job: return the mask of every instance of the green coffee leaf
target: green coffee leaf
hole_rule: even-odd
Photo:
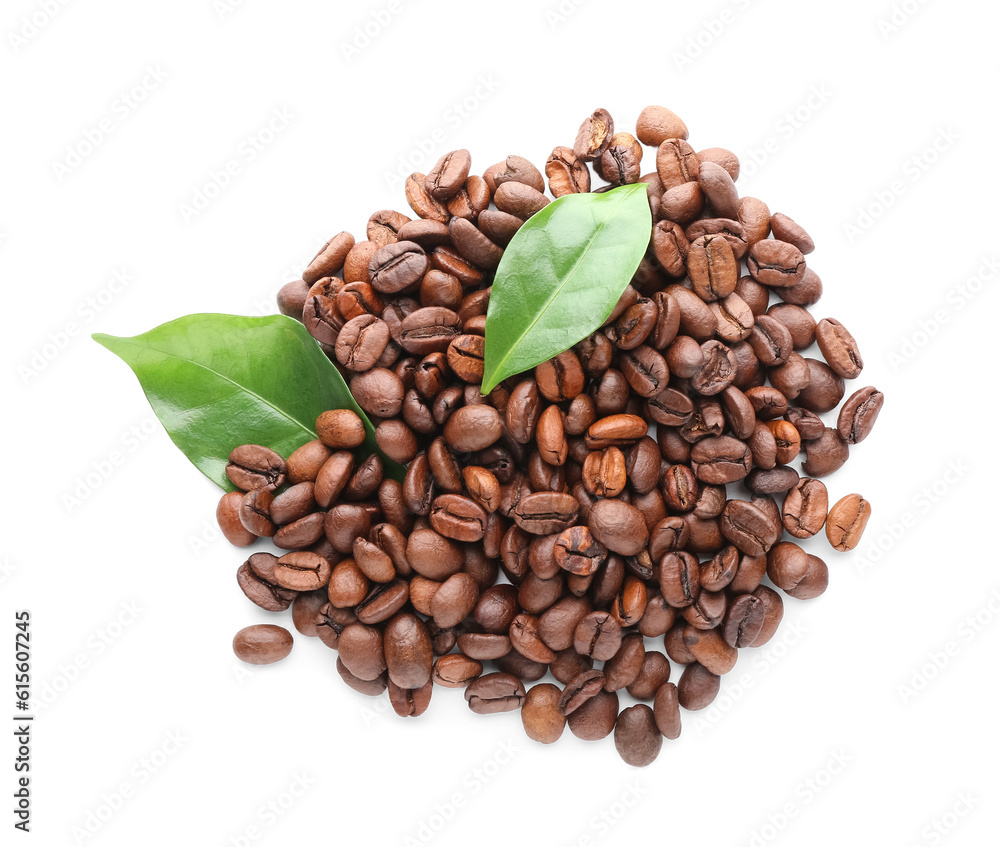
[[[224,472],[230,451],[242,443],[264,444],[285,457],[315,436],[315,420],[322,411],[338,408],[352,409],[362,418],[369,437],[359,451],[367,455],[377,451],[372,424],[354,400],[343,378],[301,323],[285,316],[246,317],[217,314],[194,314],[175,320],[133,337],[116,337],[97,333],[92,338],[123,359],[135,372],[151,406],[173,441],[200,471],[225,490],[234,489]],[[401,478],[402,468],[383,456],[387,473]]]
[[[482,390],[485,394],[504,379],[529,369],[566,350],[597,329],[608,317],[636,270],[650,242],[651,216],[644,182],[601,193],[573,194],[557,199],[526,221],[509,244],[497,270],[488,309],[485,333],[485,371]]]

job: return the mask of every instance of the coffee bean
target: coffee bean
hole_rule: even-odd
[[[818,360],[806,357],[805,361],[809,369],[810,376],[808,386],[800,392],[796,399],[797,405],[807,410],[819,414],[830,411],[838,405],[845,394],[844,379],[826,364]]]
[[[270,537],[275,534],[276,528],[270,516],[270,507],[273,500],[273,496],[268,489],[258,489],[247,492],[243,497],[239,509],[239,520],[247,531],[258,537]]]
[[[812,537],[822,529],[827,517],[828,495],[826,487],[821,481],[807,477],[800,480],[786,495],[782,508],[782,522],[785,529],[793,537],[801,539]]]
[[[439,201],[430,196],[426,189],[426,175],[419,173],[413,173],[405,180],[404,189],[407,203],[420,218],[443,223],[448,222],[449,214],[445,206]]]
[[[621,500],[607,499],[596,502],[589,513],[588,524],[591,532],[596,540],[608,549],[626,556],[637,555],[646,545],[650,536],[644,518],[639,510]]]
[[[521,718],[526,735],[533,740],[545,744],[555,743],[562,734],[567,720],[558,707],[561,692],[558,687],[550,683],[544,683],[530,687],[527,691],[521,709]]]
[[[584,163],[570,147],[556,147],[547,159],[545,167],[545,173],[548,178],[549,191],[557,198],[569,194],[589,192],[591,183],[589,171]]]
[[[237,570],[237,581],[244,594],[256,605],[268,611],[285,611],[297,596],[297,591],[286,589],[274,584],[256,572],[248,560]],[[258,553],[254,556],[266,556],[271,555]]]
[[[641,172],[642,148],[638,141],[628,132],[618,132],[613,135],[610,143],[595,163],[595,168],[599,167],[599,172],[604,179],[614,186],[627,185],[638,181]]]
[[[434,683],[449,688],[463,688],[482,674],[483,668],[482,664],[460,653],[456,653],[442,656],[435,661],[432,675]]]
[[[817,323],[815,331],[817,343],[825,359],[836,374],[847,379],[853,379],[860,375],[863,368],[863,362],[855,339],[841,323],[831,318],[825,318]]]
[[[409,590],[408,583],[402,579],[394,579],[389,582],[375,584],[359,604],[355,608],[358,620],[362,623],[370,625],[380,623],[389,619],[403,608],[409,599]]]
[[[734,648],[750,646],[759,635],[764,624],[765,616],[765,609],[762,601],[752,594],[746,593],[734,597],[728,608],[721,630],[721,634],[726,644]]]
[[[856,444],[862,442],[869,435],[880,412],[884,402],[884,394],[873,387],[869,386],[857,391],[848,398],[838,415],[837,431],[843,441],[849,444]]]
[[[778,289],[790,287],[802,281],[805,270],[805,260],[800,250],[790,243],[773,239],[764,239],[753,244],[748,253],[747,265],[750,275],[757,281],[766,286]]]
[[[233,639],[233,651],[241,661],[251,664],[261,665],[274,663],[286,657],[291,652],[293,641],[291,634],[283,627],[267,624],[259,624],[246,627],[240,630]]]
[[[858,545],[871,515],[871,505],[860,494],[849,494],[842,498],[832,507],[826,520],[826,533],[831,546],[842,552],[854,549]]]
[[[574,144],[573,151],[577,158],[586,161],[592,161],[602,155],[610,145],[614,132],[614,120],[608,111],[604,109],[598,109],[581,124]]]
[[[645,704],[639,704],[623,710],[617,718],[614,733],[615,746],[623,761],[634,767],[646,767],[658,757],[662,744],[663,738],[657,726],[652,708]]]
[[[286,475],[286,466],[284,460],[274,450],[258,445],[242,445],[231,451],[226,469],[227,476],[234,485],[244,491],[264,490],[272,492],[284,483]]]
[[[806,460],[802,466],[808,476],[817,477],[825,476],[839,469],[846,461],[848,457],[848,446],[840,437],[836,430],[829,428],[825,428],[820,438],[806,443]]]
[[[485,449],[496,442],[501,436],[503,429],[501,418],[496,409],[489,405],[462,406],[450,416],[444,427],[444,437],[453,449],[463,452],[471,452]]]
[[[468,150],[462,149],[445,154],[435,165],[425,179],[424,184],[425,189],[432,198],[439,201],[446,201],[457,193],[463,187],[471,167],[471,155]]]
[[[574,647],[581,655],[585,655],[599,661],[605,661],[611,658],[618,650],[621,644],[622,636],[621,627],[608,612],[592,612],[581,619],[574,632]]]
[[[496,672],[477,677],[465,690],[465,698],[471,710],[478,714],[490,714],[516,710],[520,708],[526,696],[525,688],[521,680],[511,674]]]
[[[750,449],[742,442],[729,436],[704,438],[691,448],[691,467],[698,480],[708,483],[722,485],[742,479],[748,474],[751,468],[751,460]]]
[[[770,219],[770,227],[775,238],[792,244],[804,254],[808,254],[816,248],[812,239],[805,230],[790,217],[781,213],[774,213]]]
[[[257,537],[254,533],[245,527],[240,519],[240,511],[244,496],[241,491],[224,493],[218,504],[216,511],[217,522],[223,534],[230,543],[238,547],[244,547],[253,544]]]
[[[663,684],[657,691],[654,697],[653,713],[656,726],[660,733],[669,740],[675,740],[679,737],[681,730],[681,725],[679,709],[679,699],[676,686],[669,682]]]
[[[687,182],[694,182],[699,172],[700,162],[692,147],[683,138],[673,138],[663,140],[658,147],[656,161],[656,169],[665,191]]]
[[[684,708],[690,711],[694,711],[706,708],[714,700],[718,693],[721,685],[720,677],[698,663],[693,663],[686,667],[677,685],[678,703]]]
[[[574,736],[586,741],[597,741],[609,736],[614,729],[618,713],[619,698],[615,692],[600,691],[581,706],[574,710],[567,718],[567,724]]]
[[[572,495],[560,492],[537,492],[528,494],[522,498],[512,516],[519,527],[532,534],[543,535],[558,533],[573,525],[579,514],[579,504]]]
[[[277,560],[274,570],[274,582],[281,587],[298,591],[312,591],[325,587],[329,581],[332,570],[329,560],[309,551],[294,551],[285,554]]]

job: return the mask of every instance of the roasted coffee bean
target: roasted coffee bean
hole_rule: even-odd
[[[652,700],[657,689],[669,680],[671,672],[671,667],[667,657],[657,650],[645,651],[639,673],[636,678],[626,689],[631,696],[640,700]]]
[[[790,287],[802,281],[806,266],[805,260],[800,250],[790,243],[773,239],[764,239],[753,244],[748,253],[747,265],[750,275],[757,281],[766,286],[779,289]]]
[[[790,407],[787,416],[799,434],[802,443],[820,438],[824,432],[825,426],[821,418],[813,412],[796,407]]]
[[[322,607],[328,603],[326,592],[321,590],[311,592],[297,593],[292,603],[292,613],[294,626],[299,633],[308,637],[314,637],[318,636],[317,627],[318,613]]]
[[[247,531],[258,537],[270,537],[275,534],[276,528],[270,516],[270,507],[273,500],[273,496],[268,489],[258,489],[247,492],[242,498],[239,508],[239,520]]]
[[[291,634],[283,627],[267,624],[259,624],[246,627],[240,630],[233,639],[233,651],[241,661],[251,664],[261,665],[274,663],[286,657],[291,651],[294,642]]]
[[[406,550],[406,558],[415,572],[429,579],[442,581],[461,570],[463,559],[461,549],[453,542],[433,530],[434,529],[415,529],[407,539]]]
[[[293,551],[280,557],[274,565],[274,582],[281,587],[298,591],[312,591],[325,587],[329,581],[332,569],[329,561],[325,558],[309,551]]]
[[[656,727],[664,737],[670,740],[675,740],[679,737],[681,730],[681,723],[679,709],[679,699],[676,686],[669,682],[663,684],[657,691],[654,697],[653,713]]]
[[[641,173],[641,163],[643,151],[641,146],[634,136],[627,132],[618,132],[613,135],[610,143],[601,155],[595,166],[599,165],[599,172],[604,179],[614,186],[627,185],[638,181]]]
[[[498,186],[493,199],[497,209],[525,220],[529,218],[551,202],[538,190],[523,183],[511,181]]]
[[[869,386],[857,391],[848,398],[838,415],[837,430],[842,440],[849,444],[856,444],[862,442],[869,435],[880,412],[884,402],[884,394],[873,387]]]
[[[825,428],[823,434],[816,440],[807,442],[805,447],[806,459],[802,466],[803,470],[811,477],[820,477],[825,476],[839,469],[847,460],[849,453],[848,445],[843,441],[836,430],[829,428]]]
[[[521,680],[511,674],[495,672],[483,675],[474,680],[465,690],[465,698],[471,710],[478,714],[490,714],[520,709],[527,693]]]
[[[485,533],[487,515],[485,511],[470,498],[455,494],[445,494],[438,497],[432,502],[429,516],[432,527],[444,536],[458,541],[469,542],[479,541]]]
[[[432,674],[434,683],[449,688],[463,688],[481,675],[483,670],[483,664],[460,653],[443,655],[435,661]]]
[[[686,667],[677,685],[678,693],[678,703],[684,708],[690,711],[694,711],[706,708],[717,696],[722,683],[720,677],[698,663],[693,663]]]
[[[568,572],[580,575],[587,575],[595,573],[607,556],[607,548],[595,539],[588,527],[575,526],[561,532],[556,539],[553,551],[554,559],[557,565]]]
[[[803,307],[787,303],[779,303],[767,309],[767,315],[779,321],[785,325],[791,335],[794,350],[802,350],[812,345],[816,337],[816,321],[808,311]]]
[[[430,680],[433,661],[433,653],[430,636],[425,623],[415,615],[401,612],[387,622],[384,635],[384,648],[385,662],[390,680],[402,688],[413,689],[420,688]],[[342,634],[340,650],[342,656],[344,636]]]
[[[303,272],[302,278],[305,283],[311,285],[322,277],[331,276],[337,273],[343,268],[347,255],[356,242],[354,238],[349,232],[341,232],[334,236],[322,247]]]
[[[678,550],[664,555],[659,563],[659,583],[662,596],[668,604],[676,608],[686,607],[692,604],[700,592],[700,576],[698,562],[691,554],[683,550]]]
[[[722,485],[742,479],[748,474],[751,468],[751,460],[750,449],[742,442],[729,436],[720,436],[701,439],[691,448],[691,467],[696,477],[701,481],[713,484]]]
[[[781,213],[774,213],[770,219],[770,228],[775,238],[792,244],[804,254],[812,252],[815,248],[814,242],[805,230],[790,217]]]
[[[662,636],[672,627],[675,621],[676,614],[673,608],[666,601],[662,594],[658,593],[649,598],[645,610],[637,628],[642,635],[648,638],[654,638]]]
[[[567,723],[573,735],[583,740],[590,741],[597,741],[609,736],[614,729],[618,713],[619,698],[615,692],[600,691],[575,710],[568,716]]]
[[[685,607],[680,613],[688,623],[697,629],[704,630],[712,629],[722,623],[727,607],[727,598],[723,592],[713,592],[702,590],[692,605]]]
[[[388,681],[385,671],[373,680],[363,680],[352,673],[338,655],[336,666],[338,673],[346,684],[356,691],[367,696],[378,696],[386,690]]]
[[[759,635],[763,626],[765,617],[765,610],[762,601],[753,594],[744,593],[734,597],[728,607],[724,621],[721,628],[721,636],[727,644],[734,648],[750,646]]]
[[[765,314],[757,317],[754,328],[751,333],[748,340],[758,360],[766,366],[771,367],[782,365],[793,351],[792,337],[790,333],[783,323]]]
[[[652,708],[645,704],[639,704],[625,709],[618,716],[615,724],[614,737],[616,749],[625,763],[635,767],[645,767],[652,763],[658,756],[664,740],[657,726]]]
[[[446,201],[457,193],[463,186],[469,174],[471,166],[471,155],[468,150],[462,149],[445,154],[435,165],[426,177],[424,183],[425,190],[434,199],[440,201]]]
[[[361,372],[374,367],[384,352],[389,341],[389,330],[384,321],[372,315],[360,315],[350,319],[340,331],[335,347],[337,361],[350,371]]]
[[[527,690],[521,709],[521,718],[526,735],[532,740],[545,744],[554,743],[561,736],[566,724],[566,718],[560,711],[558,706],[561,693],[558,687],[550,683],[542,683]]]
[[[254,569],[249,559],[237,570],[237,581],[244,594],[256,605],[268,611],[283,611],[288,608],[297,595],[296,591],[283,588],[275,584]],[[251,556],[251,561],[256,557],[268,556],[275,559],[271,554],[258,553]]]
[[[239,491],[224,493],[218,504],[216,511],[217,522],[223,534],[230,543],[238,547],[244,547],[253,544],[258,536],[244,525],[240,518],[240,512],[244,497],[243,493]]]
[[[593,610],[590,601],[584,597],[566,596],[540,614],[538,633],[543,642],[554,651],[564,650],[572,646],[576,627],[583,618]]]
[[[522,498],[512,516],[519,527],[530,533],[537,535],[546,535],[561,532],[574,524],[579,514],[579,504],[571,494],[557,492],[537,492],[528,494]]]
[[[745,478],[744,483],[748,490],[755,494],[772,494],[783,493],[794,487],[799,480],[799,474],[792,468],[780,464],[771,469],[755,469]]]
[[[311,286],[302,280],[295,280],[284,285],[279,291],[276,298],[279,312],[301,322]]]
[[[841,323],[831,318],[825,318],[818,322],[815,329],[816,341],[825,359],[833,371],[845,379],[853,379],[860,375],[863,368],[863,362],[855,339]]]
[[[596,540],[610,550],[628,556],[636,555],[646,546],[649,536],[644,517],[639,510],[621,500],[606,499],[597,501],[591,509],[588,520],[590,530]]]
[[[715,216],[723,218],[735,218],[738,213],[738,206],[739,196],[732,176],[723,166],[715,162],[707,160],[702,160],[700,154],[695,154],[699,157],[700,165],[697,176],[697,183],[713,212]],[[736,165],[738,171],[738,161]]]
[[[388,418],[397,415],[402,407],[405,389],[401,379],[393,372],[385,368],[375,367],[352,378],[349,385],[352,395],[365,412],[379,418]]]
[[[371,515],[363,505],[342,503],[333,507],[326,513],[324,529],[327,538],[337,552],[343,554],[351,554],[355,538],[367,536],[371,526]]]
[[[821,481],[807,477],[802,479],[786,494],[782,508],[782,522],[785,530],[795,538],[804,539],[816,535],[822,528],[827,518],[828,502],[828,495],[826,487]]]
[[[549,189],[553,196],[557,198],[569,194],[590,192],[591,183],[590,174],[584,162],[570,147],[556,147],[546,161],[545,168]]]
[[[382,630],[377,627],[368,626],[361,623],[352,623],[344,627],[337,643],[339,657],[350,672],[361,680],[375,680],[387,670],[385,647]],[[400,655],[405,658],[407,642],[403,642],[400,648]],[[411,673],[412,678],[419,678],[420,673]]]
[[[673,138],[663,140],[658,147],[656,161],[656,169],[664,189],[668,190],[683,183],[696,181],[699,172],[700,162],[692,147],[683,138]]]
[[[645,654],[643,635],[634,632],[625,636],[617,653],[604,665],[603,674],[604,679],[603,686],[606,691],[616,691],[624,689],[635,681],[641,673]]]
[[[354,609],[358,619],[361,623],[372,625],[387,620],[401,610],[406,604],[409,599],[409,592],[408,583],[402,579],[395,579],[389,582],[377,584],[369,591],[365,597]]]
[[[519,653],[532,661],[547,664],[555,660],[555,654],[544,642],[539,635],[539,620],[535,615],[522,613],[516,616],[512,622],[508,635],[512,646]]]
[[[322,512],[317,512],[301,518],[277,529],[272,539],[276,547],[285,550],[299,550],[309,547],[319,541],[324,536],[324,529],[325,517]]]
[[[424,713],[429,705],[433,689],[432,681],[429,681],[419,688],[409,689],[397,686],[390,677],[388,681],[388,691],[390,703],[395,713],[401,717],[417,717]]]
[[[842,498],[832,507],[826,520],[826,533],[831,546],[842,552],[852,550],[858,545],[871,515],[871,505],[859,494],[849,494]]]
[[[622,636],[622,631],[620,626],[608,612],[592,612],[581,619],[574,632],[574,647],[581,655],[585,655],[599,661],[605,661],[611,658],[618,650],[621,644]]]
[[[444,437],[452,448],[461,452],[470,452],[483,450],[496,442],[503,432],[502,420],[496,409],[491,406],[481,404],[477,405],[460,407],[451,414],[444,426]]]
[[[610,145],[614,132],[614,120],[608,111],[604,109],[597,109],[580,125],[573,148],[574,155],[579,159],[585,161],[592,161],[602,155]]]
[[[835,408],[843,397],[845,390],[843,378],[823,362],[807,357],[805,361],[810,371],[810,378],[808,386],[800,392],[796,400],[798,405],[815,413],[825,413]]]
[[[766,555],[750,556],[745,554],[741,556],[737,572],[729,586],[729,591],[737,593],[747,593],[755,591],[759,586],[766,572]]]
[[[286,475],[286,466],[284,460],[274,450],[258,445],[241,445],[230,453],[226,471],[227,476],[234,485],[244,491],[264,490],[272,492],[284,483]]]
[[[328,587],[328,596],[332,605],[338,608],[353,608],[362,602],[367,595],[370,587],[368,580],[353,559],[344,559],[334,566],[331,572]]]
[[[718,629],[701,630],[691,627],[685,631],[684,638],[685,643],[694,658],[709,671],[720,676],[730,671],[735,665],[737,658],[737,648],[727,643]]]
[[[726,390],[732,383],[736,375],[737,365],[736,359],[730,348],[716,340],[710,340],[701,345],[702,363],[699,369],[693,376],[691,384],[698,393],[705,396],[714,396]]]
[[[542,363],[535,368],[535,378],[539,392],[550,402],[561,402],[574,399],[584,388],[584,373],[579,359],[572,350],[568,350]]]

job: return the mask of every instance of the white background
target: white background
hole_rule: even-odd
[[[0,716],[13,710],[13,610],[31,609],[34,654],[33,833],[12,831],[13,745],[6,729],[0,768],[3,844],[222,845],[254,843],[508,844],[515,838],[555,845],[603,843],[964,845],[997,843],[996,682],[1000,621],[994,509],[997,269],[997,6],[981,2],[648,2],[394,2],[350,3],[183,0],[173,3],[89,2],[6,0],[0,13],[0,272],[3,282],[5,476],[0,613],[6,643]],[[819,246],[810,257],[828,292],[814,312],[841,318],[859,338],[867,365],[862,381],[886,392],[886,406],[872,436],[827,483],[833,499],[860,490],[875,508],[861,548],[843,556],[814,541],[831,568],[830,590],[818,601],[787,601],[785,622],[770,647],[743,655],[713,709],[685,716],[684,733],[645,771],[625,767],[610,740],[588,745],[569,735],[547,749],[525,739],[517,714],[475,717],[457,692],[438,690],[425,717],[404,721],[342,685],[327,647],[300,637],[289,660],[245,673],[229,648],[236,629],[271,618],[245,601],[233,577],[243,557],[212,530],[217,491],[171,446],[127,367],[88,338],[95,331],[129,336],[190,312],[270,313],[277,287],[296,276],[324,239],[344,228],[360,234],[373,209],[406,207],[399,179],[457,146],[471,149],[476,172],[514,152],[541,164],[554,145],[571,144],[581,118],[603,105],[626,130],[647,103],[663,103],[687,120],[695,148],[730,146],[745,163],[738,187],[804,223]],[[240,171],[203,211],[185,220],[183,210],[234,159]],[[280,114],[281,131],[250,158],[248,144]],[[88,155],[73,155],[104,122],[103,139]]]

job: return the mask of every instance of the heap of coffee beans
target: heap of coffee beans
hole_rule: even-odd
[[[281,311],[301,320],[341,370],[357,402],[372,420],[383,455],[407,466],[402,481],[389,477],[379,455],[360,455],[366,430],[351,410],[328,410],[316,422],[318,437],[285,458],[258,444],[233,449],[227,473],[240,491],[223,495],[216,514],[226,537],[239,547],[269,536],[284,555],[256,551],[239,569],[236,580],[249,599],[270,612],[291,608],[295,629],[338,651],[338,670],[349,686],[371,696],[385,692],[400,716],[423,714],[435,687],[463,688],[470,709],[483,714],[520,709],[525,731],[534,741],[553,743],[565,729],[589,741],[612,734],[625,762],[647,766],[681,729],[680,711],[709,706],[741,648],[759,647],[773,637],[782,617],[782,595],[812,599],[828,586],[828,565],[795,543],[823,530],[837,551],[855,548],[871,512],[866,500],[851,493],[829,508],[823,477],[837,470],[871,430],[884,396],[871,386],[854,391],[829,426],[820,416],[835,409],[863,366],[857,343],[843,323],[809,313],[823,291],[819,275],[805,262],[814,242],[796,221],[737,191],[738,159],[722,147],[694,151],[684,122],[664,107],[650,106],[639,115],[635,133],[616,132],[611,115],[601,108],[583,122],[573,147],[555,147],[542,172],[517,155],[473,175],[468,150],[449,152],[428,175],[413,173],[404,187],[412,216],[388,209],[371,215],[363,242],[343,231],[277,297]],[[554,197],[593,190],[589,163],[606,188],[644,181],[654,221],[647,254],[605,325],[572,348],[481,396],[485,325],[492,271],[523,222]],[[233,648],[243,661],[268,664],[289,654],[293,636],[283,627],[258,624],[238,633]],[[642,176],[643,144],[655,148],[655,167]],[[675,684],[672,665],[686,666]],[[793,465],[804,452],[803,477]]]

